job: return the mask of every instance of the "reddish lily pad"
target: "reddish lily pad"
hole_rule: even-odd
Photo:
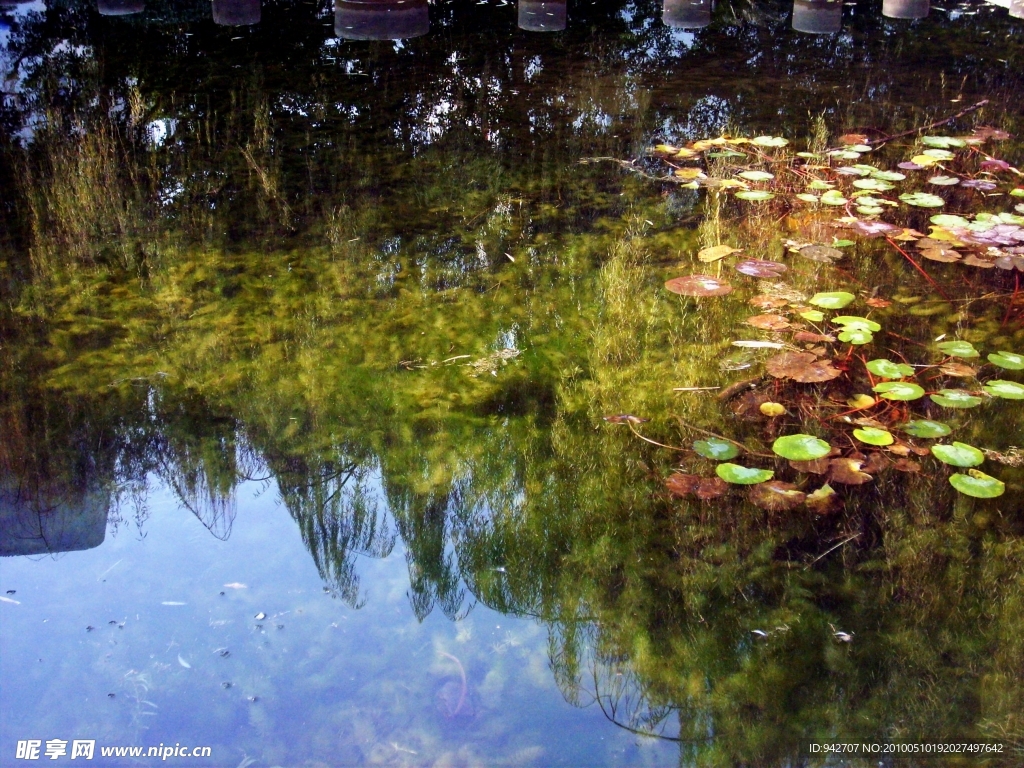
[[[766,370],[771,376],[781,379],[790,379],[803,383],[814,383],[827,381],[837,378],[842,372],[831,365],[831,361],[819,359],[815,354],[808,352],[784,352],[766,360]]]
[[[766,314],[756,315],[748,318],[745,322],[753,327],[765,330],[772,330],[776,331],[785,329],[790,327],[790,323],[783,317],[779,315],[770,313]]]
[[[751,486],[748,492],[748,499],[757,507],[774,512],[791,510],[803,503],[807,495],[800,491],[792,484],[774,480]]]
[[[689,275],[670,279],[665,284],[665,289],[680,295],[698,297],[724,296],[732,292],[733,286],[726,281],[712,276],[702,275]]]
[[[785,264],[773,261],[750,259],[737,263],[734,268],[739,272],[749,276],[761,278],[774,278],[779,277],[789,270]]]

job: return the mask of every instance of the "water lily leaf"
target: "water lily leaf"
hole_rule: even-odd
[[[703,262],[708,263],[718,260],[737,252],[741,250],[724,244],[702,249],[698,253],[698,259]]]
[[[876,398],[863,393],[859,393],[847,399],[847,404],[852,408],[859,410],[866,409],[874,406],[877,402]]]
[[[871,475],[861,471],[864,461],[852,458],[837,458],[830,461],[829,474],[830,482],[853,485],[863,484],[874,480]]]
[[[929,221],[937,226],[949,228],[951,227],[960,228],[965,228],[970,225],[970,221],[963,217],[950,214],[938,214],[930,217]]]
[[[832,183],[819,179],[815,179],[807,185],[808,189],[823,191],[831,190],[834,186]]]
[[[681,498],[692,494],[703,500],[709,500],[723,495],[728,489],[727,484],[717,477],[710,478],[689,474],[675,473],[665,480],[666,487],[673,496]]]
[[[862,317],[856,316],[838,316],[832,319],[833,323],[847,328],[861,330],[876,332],[881,330],[881,326],[878,323]]]
[[[966,146],[966,142],[962,139],[953,137],[943,136],[921,136],[920,142],[929,147],[944,149],[948,149],[951,147],[962,147]]]
[[[923,150],[922,155],[933,158],[939,161],[946,161],[954,159],[955,155],[947,150],[935,148]]]
[[[898,428],[912,436],[922,438],[936,438],[945,436],[950,434],[952,430],[946,423],[935,421],[922,419],[909,421]]]
[[[686,180],[692,180],[704,177],[705,175],[700,168],[678,168],[674,170],[674,175],[679,178]]]
[[[802,257],[820,263],[830,264],[834,261],[843,257],[843,253],[839,250],[832,247],[817,244],[806,246],[800,249],[796,252]]]
[[[803,383],[814,383],[832,380],[841,375],[841,371],[832,366],[831,361],[818,359],[812,352],[784,352],[770,358],[766,362],[766,371],[775,378],[788,379]]]
[[[853,181],[853,186],[859,189],[875,191],[887,191],[895,188],[892,183],[876,178],[865,178]]]
[[[751,485],[768,481],[774,476],[774,472],[770,470],[750,468],[727,462],[716,466],[716,475],[727,483],[746,485]]]
[[[879,377],[887,379],[898,379],[908,377],[914,375],[914,370],[912,366],[902,363],[898,363],[885,359],[875,359],[866,363],[867,370]]]
[[[977,372],[974,368],[965,364],[948,362],[940,366],[939,370],[943,373],[949,376],[971,378],[975,377]]]
[[[991,363],[999,367],[1009,370],[1024,370],[1024,355],[1007,351],[1001,351],[987,355],[987,358]]]
[[[860,234],[870,238],[888,235],[900,231],[900,227],[880,221],[873,221],[855,220],[849,223],[849,226]]]
[[[936,207],[942,207],[945,201],[940,197],[928,193],[918,192],[916,193],[905,193],[900,195],[899,199],[912,206],[929,208]]]
[[[775,440],[772,447],[773,452],[784,458],[797,461],[807,461],[824,457],[830,453],[831,447],[827,442],[811,435],[803,434],[796,434],[780,437]]]
[[[808,310],[799,313],[800,317],[811,322],[822,322],[824,319],[824,314],[817,310]]]
[[[790,323],[783,317],[779,315],[769,313],[749,317],[745,322],[750,325],[759,329],[776,331],[783,330],[790,327]]]
[[[877,170],[873,170],[870,175],[874,178],[886,181],[900,181],[906,179],[906,175],[895,171]]]
[[[994,498],[1002,495],[1005,491],[1005,484],[997,479],[977,470],[971,469],[968,474],[954,473],[949,479],[950,484],[960,493],[977,498]]]
[[[964,390],[944,389],[937,393],[930,395],[930,399],[937,404],[945,407],[962,409],[974,407],[982,403],[982,398]]]
[[[855,210],[862,215],[867,216],[876,216],[884,212],[881,207],[869,205],[858,205]]]
[[[816,514],[826,514],[838,506],[839,498],[834,489],[829,484],[825,484],[810,494],[805,498],[805,503],[808,508]]]
[[[775,278],[779,277],[788,271],[788,266],[779,262],[753,259],[749,259],[737,263],[734,267],[738,272],[750,276],[764,278]]]
[[[670,279],[665,284],[665,288],[674,293],[681,295],[698,297],[715,296],[722,296],[731,292],[733,288],[728,282],[715,277],[704,275],[689,275]]]
[[[910,161],[904,161],[897,164],[897,168],[898,167],[904,170],[920,170],[924,169],[925,165],[920,164]],[[931,164],[930,162],[927,164]]]
[[[928,179],[928,183],[940,186],[953,186],[960,183],[960,179],[956,177],[944,175],[938,175]]]
[[[751,140],[751,143],[757,146],[766,147],[779,148],[787,146],[789,142],[785,138],[773,136],[758,136]]]
[[[755,506],[772,512],[787,511],[795,508],[804,502],[807,495],[797,489],[793,484],[773,480],[771,481],[752,485],[748,492],[748,498]]]
[[[979,357],[979,353],[969,342],[961,340],[954,340],[937,344],[937,348],[946,354],[954,357],[967,358],[972,358]]]
[[[854,437],[863,443],[876,446],[887,446],[893,444],[895,440],[894,436],[888,431],[884,429],[872,427],[858,428],[853,431]]]
[[[1009,192],[1010,195],[1016,197],[1024,197],[1024,188],[1015,188]]]
[[[818,196],[808,193],[800,193],[795,195],[796,199],[800,200],[804,202],[813,203],[819,202]]]
[[[829,190],[821,195],[820,202],[823,204],[834,206],[840,206],[845,205],[848,201],[841,193],[836,190]]]
[[[847,292],[839,291],[834,292],[823,292],[815,294],[809,301],[810,304],[827,309],[840,309],[846,306],[854,300],[855,296]]]
[[[873,387],[873,391],[880,394],[883,398],[900,401],[909,401],[918,399],[924,396],[925,390],[919,385],[913,382],[895,381],[881,383]]]
[[[984,385],[984,390],[990,395],[1006,399],[1019,400],[1024,399],[1024,386],[1016,382],[1005,380],[991,380]]]
[[[698,440],[693,443],[693,450],[700,455],[706,458],[718,461],[723,461],[736,457],[740,452],[739,448],[732,443],[718,438],[709,438],[707,439]]]
[[[862,345],[870,343],[873,339],[873,334],[869,331],[858,328],[844,328],[838,335],[838,340],[854,345]]]
[[[996,189],[998,185],[994,182],[990,180],[980,179],[968,179],[960,182],[961,187],[976,189],[980,191],[991,191]]]
[[[775,178],[774,174],[763,171],[755,170],[750,170],[736,174],[741,178],[751,181],[767,181]]]
[[[767,201],[773,199],[775,195],[771,192],[763,190],[743,190],[735,193],[736,198],[748,201],[758,202]]]
[[[829,156],[837,159],[848,160],[853,160],[858,159],[861,155],[861,153],[851,150],[833,150],[828,153]]]
[[[971,467],[980,465],[984,461],[985,457],[982,451],[972,446],[959,442],[955,442],[951,445],[939,444],[931,446],[931,453],[939,460],[950,465],[960,467]]]

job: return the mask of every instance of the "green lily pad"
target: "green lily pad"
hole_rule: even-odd
[[[913,420],[899,427],[903,431],[912,436],[922,438],[936,438],[945,436],[950,434],[952,430],[947,424],[940,422],[922,419],[920,420]]]
[[[955,442],[951,445],[939,444],[931,446],[931,453],[939,460],[950,465],[960,467],[971,467],[980,465],[985,460],[983,452],[974,447],[960,442]]]
[[[894,436],[887,430],[873,427],[858,428],[853,431],[855,438],[864,443],[876,446],[885,446],[893,444],[895,440]]]
[[[958,177],[943,175],[938,175],[928,179],[928,183],[939,186],[953,186],[959,184],[960,180]]]
[[[874,191],[886,191],[894,189],[894,185],[887,181],[881,179],[869,177],[852,181],[855,188]]]
[[[863,345],[869,343],[873,340],[873,334],[869,331],[858,328],[846,327],[837,335],[840,341],[854,345]]]
[[[919,385],[912,382],[896,381],[881,383],[873,387],[873,391],[880,394],[883,398],[900,401],[909,401],[919,399],[925,394],[925,390]]]
[[[718,438],[710,438],[708,439],[698,440],[693,443],[693,448],[696,453],[706,458],[718,461],[723,461],[733,458],[741,452],[738,447],[732,443]]]
[[[881,330],[881,326],[878,323],[862,317],[856,316],[838,316],[832,319],[833,323],[840,325],[846,328],[876,332]]]
[[[988,361],[999,367],[1009,370],[1024,370],[1024,355],[1007,351],[1001,351],[987,355]]]
[[[888,181],[900,181],[906,179],[905,174],[898,172],[882,170],[873,170],[870,174],[872,178]]]
[[[741,178],[751,181],[767,181],[775,178],[774,174],[762,171],[754,170],[740,172],[742,173],[736,174]]]
[[[822,322],[824,319],[824,314],[817,310],[807,310],[799,313],[799,316],[811,322]]]
[[[880,206],[866,205],[858,205],[856,209],[857,212],[865,216],[877,216],[884,212]]]
[[[795,198],[805,202],[814,203],[820,202],[818,196],[808,193],[800,193],[795,195]]]
[[[829,156],[837,159],[848,160],[854,160],[860,158],[861,153],[850,150],[834,150],[828,153]]]
[[[787,146],[789,142],[785,138],[773,136],[758,136],[751,140],[751,143],[757,146],[766,147],[779,148]]]
[[[979,352],[975,349],[971,343],[961,340],[955,340],[937,344],[937,348],[946,354],[954,357],[965,358],[974,358],[979,357]]]
[[[808,461],[820,458],[829,454],[831,447],[828,443],[811,435],[803,434],[796,434],[781,437],[775,440],[772,447],[773,452],[784,458],[795,461]]]
[[[728,462],[717,465],[716,469],[716,474],[723,480],[729,483],[745,485],[751,485],[769,480],[774,476],[774,472],[769,470],[750,468]]]
[[[743,200],[756,202],[767,201],[773,199],[775,195],[771,192],[763,190],[742,190],[735,193],[735,197]]]
[[[953,153],[943,149],[931,148],[923,151],[922,154],[940,161],[946,161],[954,159],[955,155]]]
[[[930,222],[942,227],[968,227],[971,222],[967,219],[960,216],[949,214],[938,214],[930,217]]]
[[[838,206],[844,206],[848,201],[841,193],[836,190],[830,190],[821,195],[820,202],[827,205]]]
[[[898,363],[885,359],[875,359],[866,363],[866,369],[873,374],[882,378],[889,379],[898,379],[908,377],[914,375],[914,370],[912,366],[902,363]]]
[[[1016,382],[1005,380],[991,380],[984,385],[984,390],[990,395],[1006,399],[1019,400],[1024,399],[1024,386]]]
[[[997,479],[975,469],[971,469],[968,474],[954,473],[949,479],[950,484],[960,493],[977,498],[994,498],[1002,495],[1005,491],[1005,484]]]
[[[928,208],[942,207],[945,201],[940,197],[928,193],[918,192],[916,193],[905,193],[900,195],[899,199],[904,202],[912,206]]]
[[[810,304],[827,309],[840,309],[846,306],[854,300],[855,296],[847,292],[839,291],[834,292],[824,292],[816,293],[809,301]]]
[[[819,179],[815,179],[807,185],[808,189],[822,191],[832,190],[835,184]]]
[[[953,137],[943,136],[922,136],[920,139],[921,143],[929,147],[944,149],[948,149],[951,147],[962,147],[966,146],[966,142],[962,139]]]
[[[952,408],[971,408],[981,404],[982,398],[963,390],[943,389],[937,393],[930,395],[931,400],[941,406]]]

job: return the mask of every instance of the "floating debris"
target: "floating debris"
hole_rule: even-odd
[[[4,596],[0,596],[0,602],[9,603],[7,604],[21,605],[20,601]],[[12,594],[14,592],[9,590],[8,594]]]
[[[178,653],[177,660],[181,666],[187,669],[191,669],[191,665]]]
[[[188,603],[178,601],[163,601],[161,604],[165,606],[184,606]]]
[[[263,612],[258,612],[254,617],[257,621],[261,621],[265,619],[266,619],[267,615]]]
[[[238,582],[232,582],[222,585],[226,588],[233,589],[246,589],[248,588],[246,584]]]

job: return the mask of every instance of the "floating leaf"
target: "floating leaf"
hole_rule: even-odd
[[[1024,355],[1007,351],[1000,351],[987,355],[989,362],[999,367],[1009,370],[1024,370]]]
[[[928,193],[918,192],[916,193],[905,193],[900,195],[899,199],[912,206],[929,208],[936,207],[942,207],[945,201],[940,197]]]
[[[838,458],[830,460],[829,473],[830,482],[853,485],[863,484],[874,480],[871,475],[861,471],[864,462],[860,460],[851,458]]]
[[[783,415],[787,412],[785,407],[779,403],[771,402],[764,402],[759,407],[759,411],[764,415],[770,417],[775,417]]]
[[[900,231],[901,228],[881,221],[874,221],[854,220],[848,225],[859,233],[867,237],[875,237],[888,235]]]
[[[862,317],[856,316],[838,316],[832,319],[832,322],[846,328],[876,332],[881,330],[881,326],[878,323]]]
[[[894,185],[887,181],[876,178],[866,178],[853,181],[853,186],[859,189],[875,191],[886,191],[894,189]]]
[[[925,165],[920,164],[910,161],[906,161],[898,163],[897,167],[906,170],[920,170],[924,169]],[[926,164],[931,164],[931,162]]]
[[[665,480],[666,487],[673,496],[682,498],[692,493],[702,500],[709,500],[723,495],[728,489],[727,484],[717,477],[710,478],[689,474],[675,473]]]
[[[968,474],[954,473],[949,479],[950,484],[960,493],[977,498],[994,498],[1002,495],[1005,491],[1005,484],[997,479],[977,470],[971,469]]]
[[[822,194],[820,201],[821,203],[826,205],[839,206],[845,205],[848,201],[841,193],[836,190],[830,190]]]
[[[970,179],[961,181],[961,186],[967,188],[976,189],[980,191],[991,191],[996,189],[998,185],[993,181],[982,179]]]
[[[864,393],[860,393],[848,398],[846,402],[853,408],[859,410],[870,408],[876,404],[877,400],[873,397]]]
[[[810,245],[799,249],[797,253],[802,257],[816,262],[830,264],[834,261],[843,257],[843,253],[839,250],[835,248],[822,245]]]
[[[839,291],[834,292],[823,292],[815,294],[809,301],[810,304],[827,309],[840,309],[846,306],[854,300],[855,296],[847,292]]]
[[[963,147],[967,145],[963,139],[945,136],[921,136],[920,142],[929,147],[944,149],[948,149],[951,147]]]
[[[869,331],[858,328],[844,328],[838,335],[838,340],[854,345],[862,345],[870,343],[873,339],[873,334]]]
[[[829,156],[837,159],[848,160],[854,160],[860,158],[860,153],[852,150],[834,150],[828,153]]]
[[[945,436],[950,434],[952,430],[949,426],[944,423],[936,421],[921,419],[923,420],[913,420],[899,427],[903,431],[915,437],[924,438],[936,438]]]
[[[930,395],[930,399],[939,405],[946,407],[963,409],[966,408],[971,408],[981,404],[982,398],[964,390],[942,389],[937,393]]]
[[[950,214],[938,214],[930,217],[929,221],[932,223],[942,227],[961,227],[965,228],[970,225],[970,221],[963,217]]]
[[[895,381],[881,383],[873,387],[873,391],[880,394],[883,398],[900,401],[909,401],[919,399],[925,394],[925,390],[919,385],[913,382]]]
[[[697,255],[699,260],[706,263],[710,263],[728,256],[741,250],[725,244],[721,244],[713,247],[705,248],[699,251]]]
[[[977,372],[975,369],[970,366],[960,363],[948,362],[940,366],[939,370],[946,375],[956,377],[975,377]]]
[[[689,275],[671,279],[665,283],[665,288],[674,293],[687,296],[701,297],[712,296],[722,296],[731,292],[734,288],[727,282],[715,277],[704,275]]]
[[[771,192],[763,190],[743,190],[735,193],[736,198],[748,201],[758,202],[767,201],[773,199],[775,195]]]
[[[960,179],[956,177],[943,175],[938,175],[928,179],[928,183],[940,186],[952,186],[960,183]]]
[[[797,489],[793,484],[773,480],[768,482],[755,484],[748,490],[748,499],[759,508],[774,512],[785,511],[793,509],[804,502],[807,495]]]
[[[1005,380],[991,380],[984,385],[984,390],[990,395],[1006,399],[1019,400],[1024,399],[1024,386],[1016,382]]]
[[[810,189],[820,191],[829,190],[833,188],[835,184],[819,179],[815,179],[806,186]]]
[[[696,453],[706,458],[718,461],[723,461],[736,457],[740,452],[739,448],[732,443],[718,438],[707,438],[709,439],[698,440],[693,443],[693,448]]]
[[[824,314],[817,310],[808,310],[799,313],[800,317],[811,322],[822,322],[824,319]]]
[[[766,370],[773,377],[783,379],[790,379],[803,383],[814,383],[832,380],[840,375],[841,371],[833,367],[829,360],[820,360],[813,353],[805,352],[784,352],[766,360]]]
[[[751,140],[751,143],[758,146],[765,147],[780,148],[785,146],[789,143],[787,139],[781,137],[769,136],[758,136]]]
[[[768,481],[774,476],[774,472],[769,470],[750,468],[728,462],[717,465],[716,474],[727,483],[746,485],[751,485]]]
[[[853,430],[854,436],[860,441],[866,444],[877,446],[886,446],[894,443],[895,439],[891,433],[884,429],[868,427]]]
[[[785,329],[790,327],[790,323],[783,317],[779,315],[770,313],[749,317],[745,322],[754,327],[765,330],[772,330],[776,331]]]
[[[808,193],[800,193],[795,195],[796,199],[806,202],[811,203],[815,203],[819,202],[818,196]]]
[[[886,181],[900,181],[906,179],[906,175],[898,172],[882,170],[875,170],[871,172],[870,177]]]
[[[898,363],[885,359],[875,359],[866,363],[867,370],[879,377],[887,379],[899,379],[914,375],[914,370],[912,366],[902,363]]]
[[[931,148],[933,149],[927,149],[922,152],[922,155],[932,158],[938,161],[946,161],[954,159],[955,155],[953,153],[943,149]]]
[[[972,446],[959,442],[955,442],[951,445],[939,444],[931,446],[931,453],[939,460],[950,465],[960,467],[971,467],[980,465],[985,459],[983,452]]]
[[[824,457],[830,453],[831,447],[827,442],[811,435],[803,434],[796,434],[780,437],[775,440],[772,447],[773,452],[784,458],[797,461],[807,461]]]
[[[674,175],[679,178],[686,180],[692,180],[704,177],[705,175],[700,168],[678,168],[674,170]]]
[[[788,266],[779,262],[753,259],[749,259],[737,263],[734,268],[739,272],[749,276],[765,278],[776,278],[788,271]]]
[[[830,485],[826,484],[806,496],[805,501],[806,506],[812,511],[817,514],[826,514],[834,509],[838,505],[839,497]]]
[[[870,205],[858,205],[856,208],[857,212],[866,216],[874,216],[879,215],[884,212],[881,207]]]
[[[751,181],[767,181],[775,178],[774,174],[763,171],[754,170],[750,170],[736,174],[741,178]]]
[[[955,340],[937,344],[937,348],[946,354],[954,357],[967,358],[972,358],[979,357],[979,353],[969,342],[960,340]]]

